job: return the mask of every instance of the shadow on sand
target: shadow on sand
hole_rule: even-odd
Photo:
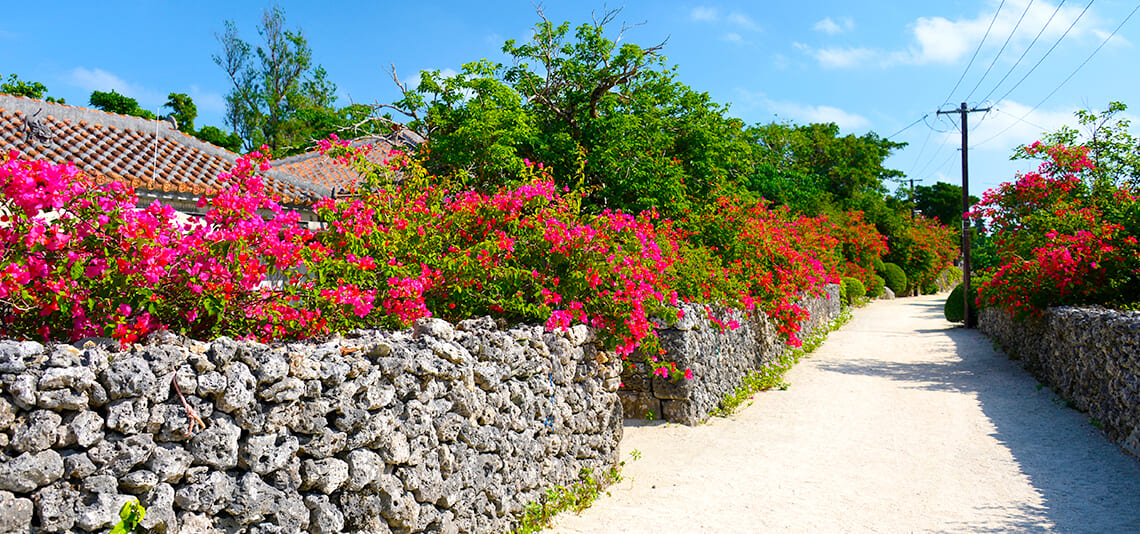
[[[1140,532],[1140,462],[1107,440],[1084,415],[1070,408],[1047,387],[1043,387],[1027,372],[994,348],[993,342],[976,330],[968,330],[944,321],[942,309],[943,301],[915,300],[906,304],[912,316],[940,320],[945,327],[905,331],[901,329],[883,331],[885,335],[914,337],[922,343],[952,344],[958,358],[942,361],[909,363],[864,359],[818,362],[820,370],[855,375],[879,377],[906,383],[923,390],[956,392],[973,394],[996,429],[993,437],[1009,450],[1018,466],[1042,498],[1043,506],[1014,510],[999,510],[1010,520],[996,527],[993,523],[956,525],[947,532]],[[995,517],[996,505],[993,510],[977,510],[978,517]]]

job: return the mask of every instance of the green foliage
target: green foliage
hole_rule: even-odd
[[[857,301],[857,299],[865,296],[867,292],[863,284],[859,279],[844,276],[841,280],[841,299],[844,304],[850,305]]]
[[[47,91],[47,87],[42,83],[35,81],[20,80],[15,73],[11,73],[6,81],[0,84],[0,93],[5,93],[13,95],[43,100],[62,104],[65,103],[64,99],[56,99],[50,96],[45,98]]]
[[[174,112],[170,115],[175,119],[179,131],[193,135],[195,130],[194,123],[198,113],[197,108],[190,96],[182,93],[169,93],[167,102],[162,107],[169,108]]]
[[[226,149],[232,152],[237,152],[241,150],[242,142],[241,138],[235,133],[226,134],[219,128],[212,126],[205,126],[193,134],[196,137],[201,140]]]
[[[140,108],[137,101],[133,98],[122,95],[112,89],[110,92],[93,91],[90,97],[89,104],[95,108],[107,112],[139,117],[152,120],[157,118],[153,112]]]
[[[1076,114],[1080,129],[1064,125],[1057,131],[1046,135],[1040,142],[1045,145],[1056,146],[1084,146],[1088,151],[1087,156],[1092,166],[1077,172],[1078,176],[1095,192],[1103,193],[1113,186],[1128,185],[1132,187],[1140,186],[1140,140],[1130,133],[1130,121],[1123,115],[1128,106],[1118,101],[1112,101],[1105,110],[1098,113],[1090,110],[1078,110]],[[1048,161],[1048,155],[1043,151],[1034,151],[1023,145],[1016,149],[1011,159],[1037,159]]]
[[[552,526],[553,519],[559,512],[570,511],[580,513],[591,506],[604,491],[606,487],[623,480],[621,471],[625,464],[624,461],[597,476],[591,468],[584,468],[580,471],[578,480],[567,486],[557,486],[547,489],[540,501],[528,504],[516,517],[518,524],[513,533],[518,534],[532,534],[543,530]],[[641,453],[633,455],[637,459]]]
[[[940,224],[952,228],[960,228],[962,223],[962,191],[960,186],[942,182],[938,182],[930,186],[916,185],[914,192],[914,204],[916,209],[925,216],[937,219]],[[969,201],[971,206],[980,200],[971,194]]]
[[[875,257],[872,261],[874,270],[876,273],[881,275],[885,270],[885,265],[884,260],[880,257]]]
[[[884,263],[884,268],[882,273],[886,286],[892,290],[898,296],[903,296],[906,290],[908,281],[905,272],[896,263]]]
[[[944,305],[944,316],[950,322],[960,323],[964,321],[964,309],[963,286],[960,282],[949,294]],[[977,317],[977,309],[976,300],[972,299],[970,303],[970,310],[973,316]]]
[[[145,516],[146,509],[136,500],[125,502],[119,513],[120,521],[110,530],[109,534],[127,534],[133,531],[139,524]]]
[[[557,25],[544,20],[536,25],[532,39],[525,42],[508,41],[502,49],[512,60],[508,66],[486,60],[465,64],[458,75],[444,78],[438,71],[424,71],[418,88],[408,88],[396,106],[415,119],[409,125],[430,138],[428,166],[435,174],[464,173],[468,184],[484,190],[502,185],[529,161],[542,162],[551,169],[558,186],[581,186],[592,194],[584,200],[587,210],[618,209],[636,213],[654,207],[671,218],[703,206],[718,196],[751,197],[740,184],[750,148],[742,133],[743,123],[726,116],[726,108],[677,81],[674,70],[665,68],[657,46],[620,45],[607,36],[607,26],[618,12],[609,11],[597,21],[571,29],[568,23]]]
[[[809,214],[821,213],[822,204],[834,203],[842,210],[862,209],[852,200],[869,193],[880,198],[885,191],[882,181],[903,176],[900,171],[884,168],[883,163],[892,151],[905,146],[879,137],[873,132],[860,136],[850,135],[839,137],[839,128],[835,123],[796,125],[785,123],[773,123],[749,128],[745,133],[757,150],[753,150],[752,165],[758,171],[748,183],[757,192],[776,196],[770,200],[782,201]],[[807,200],[802,195],[810,195],[818,200]]]
[[[878,298],[884,294],[885,282],[884,278],[877,274],[873,276],[873,283],[867,289],[867,296],[871,298]]]
[[[372,107],[357,105],[336,109],[336,87],[323,67],[313,65],[312,51],[302,31],[285,29],[285,12],[279,5],[264,11],[258,31],[264,42],[256,47],[240,38],[236,24],[227,20],[224,32],[217,36],[222,51],[212,56],[215,63],[225,71],[232,85],[227,101],[226,125],[241,139],[244,150],[251,151],[267,144],[274,158],[304,152],[333,132],[353,136],[389,131],[390,120],[374,115]],[[361,117],[361,109],[368,110],[367,117]]]

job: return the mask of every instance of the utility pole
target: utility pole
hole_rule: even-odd
[[[970,309],[973,298],[973,292],[971,288],[971,268],[970,223],[969,219],[965,214],[970,209],[969,196],[968,167],[968,114],[972,112],[988,111],[992,108],[977,108],[969,109],[966,103],[962,102],[958,110],[936,111],[939,115],[944,114],[959,113],[961,121],[962,209],[962,217],[961,228],[962,234],[961,241],[963,261],[963,280],[964,320],[966,328],[976,328],[977,321]]]
[[[912,221],[915,216],[915,199],[914,184],[916,181],[920,182],[923,180],[919,179],[909,178],[910,186],[910,208]]]

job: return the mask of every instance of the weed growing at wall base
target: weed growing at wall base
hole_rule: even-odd
[[[818,330],[806,339],[801,347],[790,348],[775,361],[760,370],[751,370],[742,380],[742,384],[724,398],[719,407],[712,411],[710,415],[720,417],[729,417],[746,401],[750,401],[755,393],[775,389],[785,390],[790,385],[783,381],[784,374],[803,357],[817,349],[826,339],[829,333],[839,329],[851,319],[852,315],[849,308],[844,308],[838,317],[823,328]]]
[[[583,468],[579,474],[579,479],[568,486],[557,486],[547,489],[540,501],[530,503],[518,516],[519,524],[514,534],[530,534],[541,531],[552,526],[553,519],[558,513],[571,510],[576,513],[580,513],[591,506],[603,492],[609,495],[605,488],[625,479],[621,472],[625,464],[624,461],[598,475],[591,469]],[[635,460],[640,458],[640,453],[636,450],[631,453]]]

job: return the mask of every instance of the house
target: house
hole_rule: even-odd
[[[190,215],[201,214],[196,202],[202,194],[219,189],[218,174],[231,169],[238,155],[176,130],[171,123],[163,120],[150,120],[0,93],[0,151],[17,150],[26,158],[44,159],[57,163],[70,162],[101,183],[117,180],[134,188],[142,206],[158,200]],[[276,196],[287,206],[301,208],[332,192],[329,188],[304,181],[287,173],[271,170],[262,174],[267,191]]]
[[[330,189],[335,197],[353,188],[360,179],[359,174],[349,166],[338,164],[332,159],[315,150],[309,152],[284,158],[270,162],[275,170],[291,175],[303,182]],[[424,138],[409,129],[401,129],[388,135],[361,137],[350,142],[348,146],[356,148],[364,148],[364,158],[374,164],[384,164],[393,149],[406,150],[424,142]]]

